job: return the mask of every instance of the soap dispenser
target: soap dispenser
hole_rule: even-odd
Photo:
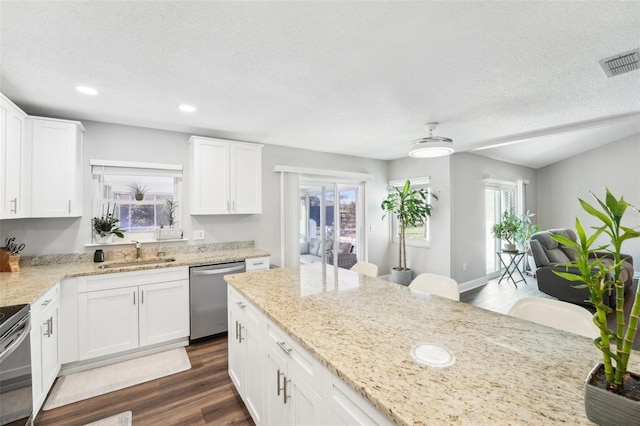
[[[97,249],[94,254],[94,262],[98,263],[99,262],[104,262],[105,258],[105,255],[102,249]]]

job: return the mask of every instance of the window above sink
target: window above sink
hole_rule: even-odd
[[[159,228],[180,228],[182,221],[182,165],[100,160],[91,160],[93,183],[94,217],[100,217],[108,211],[113,213],[119,220],[118,226],[125,231],[125,237],[116,242],[125,243],[132,240],[155,241]]]

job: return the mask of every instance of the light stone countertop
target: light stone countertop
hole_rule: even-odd
[[[0,306],[7,306],[19,304],[29,304],[35,301],[58,282],[64,278],[151,269],[165,268],[237,261],[257,257],[270,256],[269,252],[253,248],[244,248],[240,249],[196,252],[192,253],[179,253],[163,256],[167,258],[176,258],[174,262],[155,264],[136,265],[127,267],[99,268],[101,264],[90,261],[80,262],[60,262],[37,266],[21,266],[20,272],[0,272]],[[142,257],[141,261],[149,260],[149,257]]]
[[[586,419],[584,407],[584,381],[589,371],[601,358],[600,353],[588,338],[485,310],[463,303],[412,291],[408,288],[333,267],[314,264],[293,268],[278,269],[226,276],[228,282],[338,376],[398,425],[522,425],[593,424]],[[455,364],[445,368],[428,367],[415,362],[409,353],[413,345],[425,342],[445,347],[455,354]],[[631,371],[640,371],[639,353],[633,352],[629,366]]]

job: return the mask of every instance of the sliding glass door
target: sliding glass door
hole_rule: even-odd
[[[485,190],[485,230],[486,240],[485,244],[486,262],[486,275],[491,276],[498,275],[501,268],[501,264],[497,252],[501,250],[501,241],[492,235],[491,230],[495,224],[500,222],[503,212],[508,211],[513,211],[515,208],[515,183],[512,185],[493,183],[487,183]]]
[[[300,260],[301,264],[323,262],[348,269],[364,254],[363,234],[361,229],[363,205],[363,185],[359,183],[341,183],[333,181],[301,180],[300,185]]]

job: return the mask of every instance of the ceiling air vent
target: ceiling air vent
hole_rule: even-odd
[[[601,60],[599,62],[605,73],[609,77],[615,76],[636,70],[638,69],[638,63],[640,59],[640,49],[636,49]]]

